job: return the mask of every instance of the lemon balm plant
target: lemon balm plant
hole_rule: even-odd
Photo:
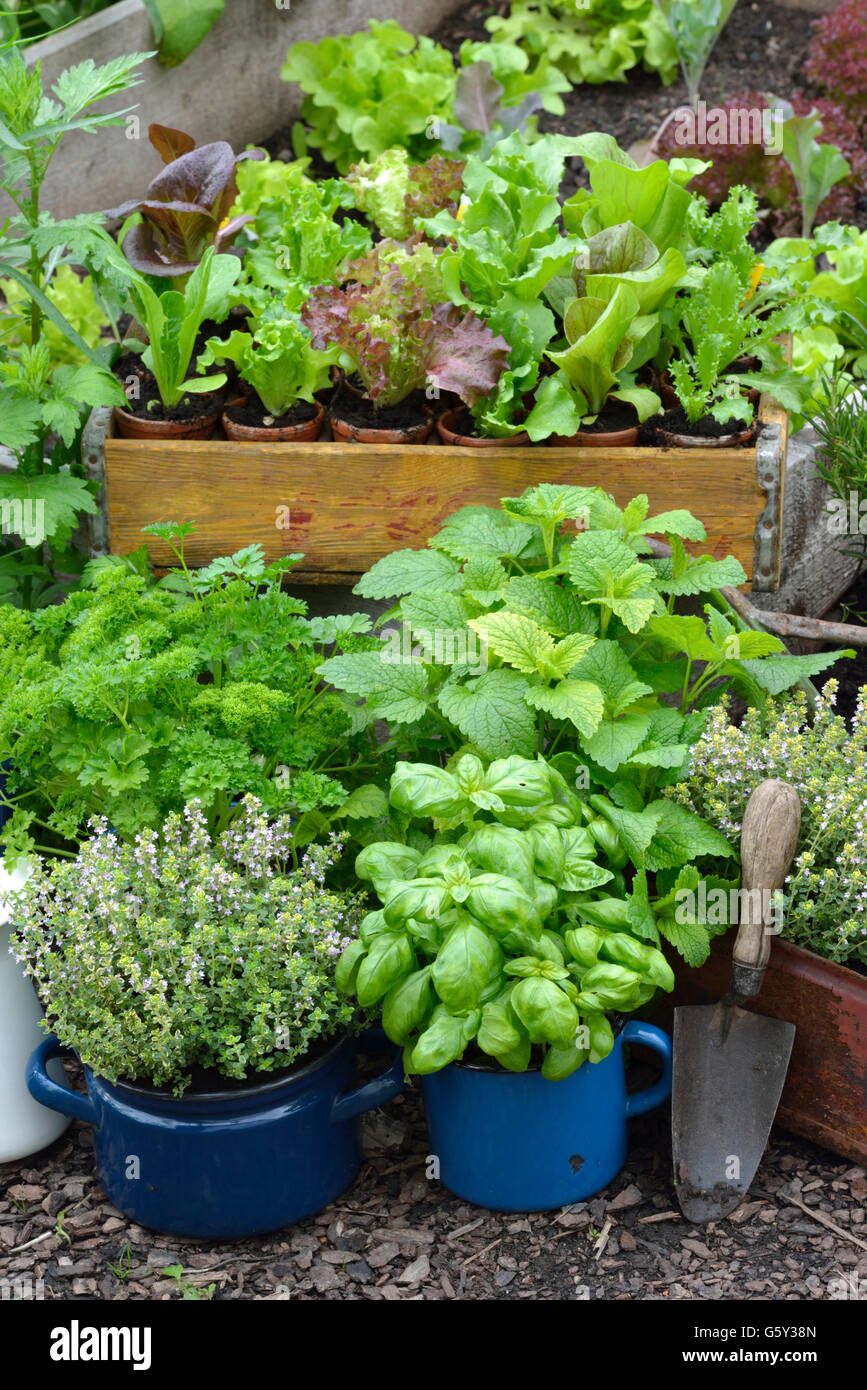
[[[593,783],[601,788],[628,779],[645,792],[683,763],[706,710],[730,686],[756,706],[829,666],[840,653],[792,656],[773,635],[739,631],[736,616],[713,591],[746,581],[735,557],[692,556],[686,548],[706,539],[702,522],[682,508],[651,516],[647,494],[638,496],[622,509],[602,489],[541,484],[495,507],[465,506],[448,518],[423,550],[399,550],[375,563],[355,589],[365,599],[395,599],[387,624],[397,618],[415,638],[406,661],[392,662],[373,650],[326,659],[320,671],[337,688],[365,702],[371,716],[410,728],[419,739],[437,738],[445,759],[467,742],[484,757],[497,757],[505,746],[520,756],[572,754],[587,766]],[[474,669],[465,659],[471,639],[486,644],[486,668]],[[705,618],[676,611],[681,599],[703,595]],[[664,536],[672,549],[672,559],[652,558],[650,536]],[[432,632],[451,634],[449,646],[436,654],[423,639]],[[390,643],[390,626],[380,636]]]

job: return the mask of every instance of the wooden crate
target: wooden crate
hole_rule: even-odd
[[[297,582],[351,584],[378,559],[397,548],[422,548],[450,514],[466,504],[493,504],[540,482],[600,485],[622,505],[639,492],[649,494],[652,512],[686,507],[704,522],[708,543],[695,549],[721,556],[734,553],[757,589],[775,589],[779,583],[780,541],[788,421],[785,413],[763,398],[759,441],[751,448],[686,450],[649,448],[601,449],[532,447],[484,451],[436,445],[384,446],[339,443],[251,444],[225,441],[142,442],[115,437],[109,410],[94,411],[84,436],[84,461],[89,475],[104,484],[102,508],[91,531],[94,551],[124,554],[142,545],[141,527],[157,521],[195,521],[198,530],[185,547],[190,563],[198,565],[252,543],[260,543],[269,559],[300,551],[306,557],[293,576]],[[151,540],[150,551],[157,566],[173,563],[169,548]]]

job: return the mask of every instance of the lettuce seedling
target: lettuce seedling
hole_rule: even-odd
[[[295,318],[286,317],[260,321],[252,332],[234,331],[226,340],[210,338],[205,351],[198,359],[198,368],[203,369],[217,362],[234,362],[240,376],[257,394],[269,415],[278,419],[292,408],[298,400],[313,402],[316,393],[329,385],[329,367],[337,362],[338,351],[320,352],[312,347],[309,334]]]
[[[495,36],[496,43],[521,45],[531,54],[541,54],[575,84],[627,82],[626,72],[640,65],[646,70],[658,72],[664,85],[671,85],[677,74],[677,57],[674,42],[663,15],[653,0],[583,0],[579,5],[573,0],[511,0],[505,15],[495,12],[485,22],[486,29]]]
[[[443,149],[476,154],[484,160],[499,141],[519,131],[526,139],[535,139],[537,132],[537,112],[543,110],[562,115],[565,109],[559,93],[571,90],[571,85],[543,51],[531,69],[527,55],[515,45],[466,42],[460,49],[461,68],[457,74],[454,102],[455,124],[439,124],[439,137]]]
[[[682,301],[679,323],[670,326],[677,353],[669,368],[678,398],[691,424],[709,414],[722,424],[731,418],[748,422],[753,418],[753,407],[740,388],[745,385],[771,391],[788,408],[800,410],[809,391],[808,385],[791,371],[732,374],[724,369],[739,357],[755,355],[767,347],[773,337],[787,325],[788,309],[784,308],[763,318],[745,310],[743,284],[735,264],[721,260],[708,270],[701,285]]]
[[[475,148],[525,124],[539,107],[559,116],[565,111],[560,94],[571,87],[544,49],[537,49],[533,62],[518,46],[503,42],[462,44],[457,70],[451,53],[425,35],[417,39],[392,19],[381,23],[371,19],[368,30],[324,37],[319,43],[297,42],[289,51],[281,76],[298,83],[304,95],[300,121],[292,128],[295,153],[302,156],[314,147],[343,174],[360,158],[373,160],[390,147],[404,147],[416,163],[426,159],[439,140],[445,148]],[[486,88],[483,113],[469,92]]]
[[[677,287],[683,284],[687,273],[686,261],[680,250],[669,246],[662,257],[646,233],[628,222],[603,230],[588,238],[586,249],[578,254],[573,263],[572,274],[579,298],[587,296],[609,303],[620,285],[627,285],[638,301],[638,315],[647,316],[646,332],[640,341],[633,330],[630,334],[633,344],[629,365],[633,371],[649,360],[658,349],[660,338],[660,310],[673,299]]]
[[[313,286],[342,281],[348,264],[369,252],[373,245],[370,230],[352,217],[337,221],[337,210],[352,206],[352,191],[340,180],[324,180],[314,184],[306,182],[287,194],[268,198],[256,211],[255,229],[248,228],[244,237],[250,244],[245,256],[245,279],[258,291],[277,292],[285,312],[299,313]]]
[[[582,188],[563,205],[563,220],[566,231],[590,236],[604,229],[628,222],[645,232],[662,255],[670,247],[685,249],[688,242],[687,218],[693,198],[684,185],[710,167],[708,162],[692,159],[657,160],[642,169],[618,146],[613,137],[600,131],[573,138],[571,152],[580,155],[589,172],[590,190]]]
[[[264,154],[260,160],[245,160],[236,167],[236,177],[238,196],[230,211],[232,217],[247,214],[255,218],[262,204],[274,199],[294,199],[299,190],[311,188],[314,182],[305,174],[312,160],[306,157],[287,162]]]
[[[423,158],[430,148],[431,123],[451,117],[455,82],[452,54],[425,36],[417,39],[394,20],[381,22],[371,19],[368,30],[328,36],[317,43],[299,42],[290,47],[281,75],[284,80],[298,83],[304,95],[300,122],[292,129],[296,155],[306,154],[308,145],[344,174],[359,157],[371,159],[395,144],[407,148],[415,158]]]
[[[187,393],[204,393],[221,388],[227,380],[225,374],[187,378],[197,335],[204,321],[216,315],[224,317],[229,305],[229,294],[240,273],[240,261],[232,255],[216,255],[212,247],[207,247],[199,265],[192,273],[184,291],[168,290],[159,296],[142,276],[131,279],[129,292],[136,316],[148,333],[148,345],[143,354],[143,362],[154,374],[163,405],[168,409],[175,407]]]
[[[566,307],[564,325],[568,346],[565,350],[546,354],[561,369],[549,390],[553,399],[555,391],[571,397],[573,412],[573,432],[580,428],[581,421],[592,422],[602,412],[609,397],[633,405],[642,421],[660,409],[660,398],[650,389],[635,386],[625,371],[631,362],[636,344],[647,339],[654,332],[654,315],[641,315],[639,296],[626,282],[617,285],[608,300],[594,296],[575,298]]]
[[[132,199],[105,213],[107,217],[122,218],[138,215],[140,219],[122,238],[123,250],[130,264],[139,272],[183,282],[200,263],[208,246],[218,253],[226,249],[251,218],[247,214],[230,218],[229,213],[238,196],[236,171],[239,161],[263,158],[262,152],[254,149],[236,155],[229,144],[220,140],[197,148],[192,137],[179,130],[154,124],[149,127],[149,139],[167,165],[150,183],[143,199]]]
[[[698,101],[700,84],[711,53],[738,0],[655,0],[668,24],[677,52],[678,58],[687,88],[689,104],[695,109]]]
[[[412,165],[405,149],[396,147],[385,151],[371,163],[361,161],[352,167],[345,181],[352,191],[356,207],[367,214],[385,237],[401,240],[409,238],[415,229],[416,219],[432,217],[442,210],[457,212],[462,190],[463,162],[436,154],[425,163]]]
[[[517,133],[498,143],[485,161],[476,154],[468,158],[462,182],[468,203],[459,219],[444,211],[425,223],[429,234],[446,238],[448,245],[441,259],[443,284],[451,302],[483,316],[493,331],[501,333],[512,346],[508,367],[501,377],[496,390],[473,410],[479,434],[490,437],[507,437],[527,428],[535,440],[561,430],[561,423],[543,403],[539,414],[523,420],[524,400],[538,387],[540,364],[557,328],[553,311],[542,297],[551,298],[551,288],[562,278],[572,293],[568,272],[574,257],[585,246],[582,236],[563,236],[559,229],[560,204],[557,198],[567,157],[577,152],[578,140],[553,135],[532,145]]]
[[[801,234],[805,238],[811,235],[819,207],[834,186],[850,176],[851,166],[834,144],[819,144],[816,137],[822,134],[823,122],[814,108],[808,115],[797,116],[789,103],[780,103],[785,116],[782,128],[783,156],[788,164],[795,182],[800,203],[802,227]]]
[[[436,255],[428,242],[405,248],[387,240],[378,245],[370,256],[351,265],[349,281],[342,286],[320,286],[313,290],[301,315],[317,349],[339,348],[363,382],[368,397],[380,408],[396,405],[416,389],[429,385],[439,391],[453,391],[470,406],[494,390],[508,363],[509,343],[494,332],[473,312],[464,312],[445,301]]]

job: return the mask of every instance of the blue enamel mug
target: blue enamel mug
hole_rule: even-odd
[[[585,1063],[565,1080],[549,1081],[537,1070],[514,1073],[492,1067],[454,1064],[421,1079],[431,1141],[431,1158],[438,1160],[438,1177],[453,1193],[476,1205],[501,1211],[528,1212],[557,1208],[590,1197],[606,1186],[622,1168],[627,1154],[627,1120],[660,1105],[671,1093],[671,1040],[661,1029],[640,1020],[630,1020],[616,1036],[611,1054],[598,1064]],[[623,1047],[631,1042],[652,1048],[663,1059],[662,1075],[652,1086],[627,1095]]]

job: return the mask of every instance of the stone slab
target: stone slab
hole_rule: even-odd
[[[776,592],[751,594],[751,601],[758,607],[773,611],[818,617],[827,612],[850,586],[859,569],[859,560],[844,553],[853,543],[851,538],[834,534],[826,508],[831,494],[828,486],[816,472],[815,463],[818,440],[812,426],[807,426],[789,439],[781,545],[781,585]]]
[[[227,0],[225,11],[195,51],[179,67],[165,68],[153,57],[143,67],[144,83],[106,106],[117,111],[137,101],[138,130],[115,127],[93,134],[73,133],[66,138],[46,180],[43,206],[59,218],[110,207],[141,193],[163,164],[147,140],[147,126],[154,122],[188,130],[200,144],[222,138],[242,150],[248,143],[264,140],[297,116],[303,98],[297,85],[281,81],[280,72],[287,50],[295,43],[366,28],[369,19],[398,18],[403,27],[414,33],[430,32],[455,6],[455,0],[330,0],[292,0],[278,8],[271,0]],[[152,30],[142,0],[125,0],[27,48],[27,62],[39,61],[48,87],[65,68],[89,58],[99,64],[127,53],[153,50]]]

